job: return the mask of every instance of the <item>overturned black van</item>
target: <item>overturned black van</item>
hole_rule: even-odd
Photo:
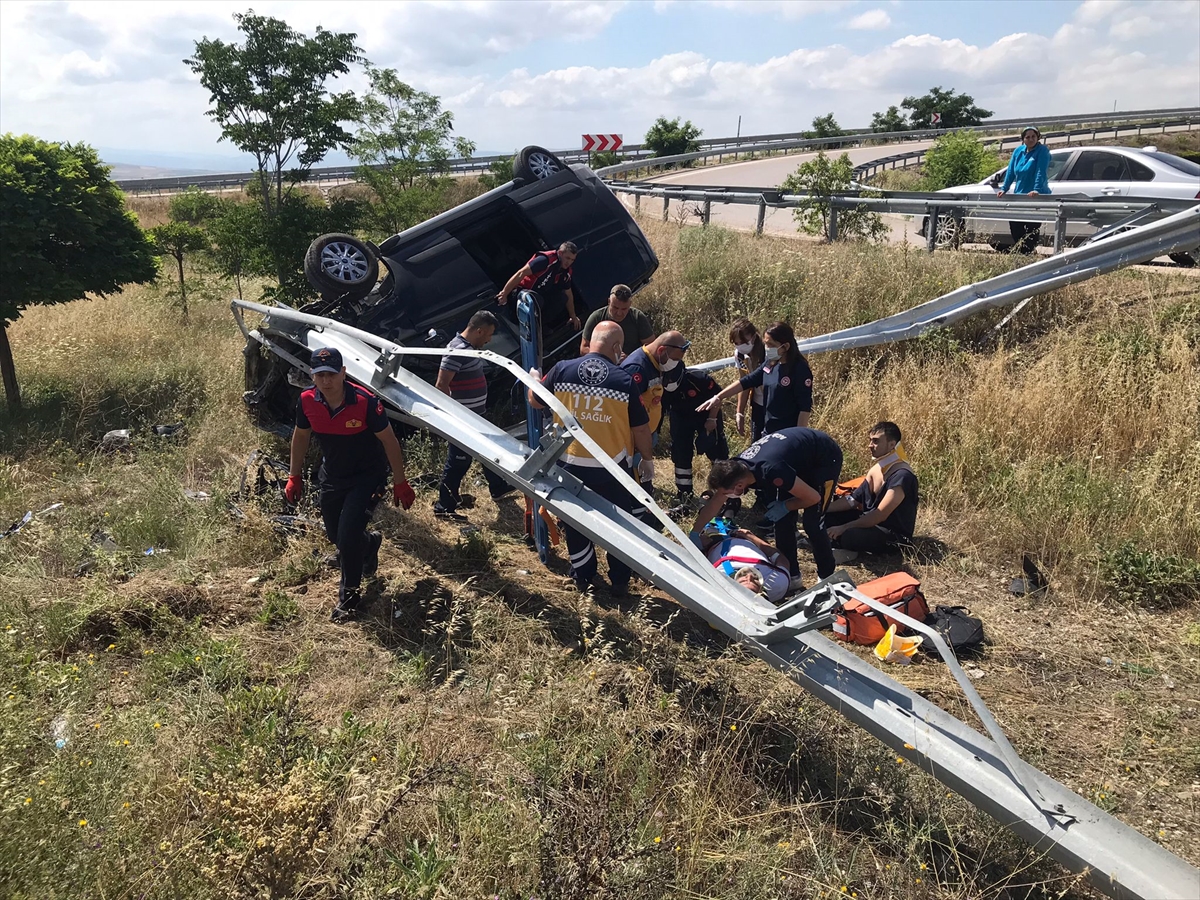
[[[580,248],[571,279],[579,318],[604,305],[613,284],[627,283],[635,292],[649,282],[659,261],[629,211],[586,165],[567,165],[541,147],[526,147],[515,160],[513,180],[376,245],[345,234],[322,235],[312,242],[306,258],[305,273],[322,298],[302,308],[304,312],[329,317],[407,346],[443,347],[477,310],[492,309],[501,323],[488,349],[517,360],[520,355],[515,301],[499,307],[494,299],[509,277],[538,252],[571,240]],[[296,397],[308,376],[252,340],[246,347],[246,400],[261,428],[290,435]],[[578,352],[578,332],[571,327],[566,311],[551,303],[542,322],[544,351],[547,364]],[[405,364],[431,382],[436,378],[437,358],[411,356]],[[490,394],[499,415],[510,405],[509,384],[499,377]]]

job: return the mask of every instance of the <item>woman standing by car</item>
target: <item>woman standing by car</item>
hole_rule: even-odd
[[[1024,194],[1032,196],[1051,193],[1047,178],[1050,155],[1048,148],[1041,141],[1040,131],[1031,125],[1022,131],[1022,145],[1015,150],[1011,156],[1002,187],[997,196],[1004,196],[1012,186],[1016,195]],[[1010,221],[1010,231],[1013,237],[1013,252],[1031,253],[1036,245],[1041,223]]]

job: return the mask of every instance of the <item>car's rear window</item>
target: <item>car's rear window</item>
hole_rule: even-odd
[[[1160,151],[1142,151],[1147,155],[1188,175],[1193,177],[1200,176],[1200,164],[1176,155]]]

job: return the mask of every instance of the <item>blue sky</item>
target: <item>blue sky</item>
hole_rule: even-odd
[[[691,119],[709,136],[732,134],[741,114],[743,134],[806,129],[814,116],[832,111],[844,127],[867,125],[871,113],[935,85],[964,91],[1002,118],[1104,110],[1200,105],[1200,0],[943,2],[824,0],[601,2],[574,0],[336,3],[267,1],[252,6],[310,34],[317,25],[356,32],[366,55],[378,65],[394,67],[413,86],[438,94],[456,117],[457,131],[484,149],[509,150],[532,142],[556,148],[577,146],[584,131],[616,131],[635,143],[658,115]],[[252,5],[221,0],[46,2],[0,1],[0,129],[62,140],[80,140],[125,155],[188,157],[218,166],[235,154],[206,116],[209,96],[181,62],[200,36],[237,40],[232,14]],[[344,86],[361,90],[365,80],[356,72]]]

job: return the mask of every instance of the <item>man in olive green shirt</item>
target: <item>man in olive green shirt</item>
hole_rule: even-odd
[[[631,289],[622,283],[612,287],[607,306],[592,312],[585,323],[580,348],[581,355],[589,353],[589,343],[594,329],[600,322],[611,321],[620,325],[623,333],[622,351],[626,356],[640,347],[651,342],[656,336],[649,318],[640,310],[632,307],[631,303],[632,293]]]

